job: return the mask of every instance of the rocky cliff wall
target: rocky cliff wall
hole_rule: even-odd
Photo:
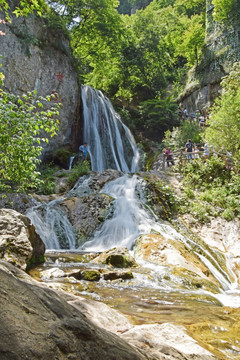
[[[1,30],[5,32],[5,36],[1,36],[0,40],[0,53],[2,56],[2,66],[1,71],[5,74],[4,90],[17,94],[21,94],[30,91],[36,90],[38,95],[44,96],[57,93],[57,99],[63,105],[60,111],[60,130],[58,135],[49,140],[49,144],[44,145],[44,155],[48,152],[63,146],[76,150],[79,141],[80,125],[79,127],[80,107],[80,92],[69,40],[62,30],[54,29],[49,22],[45,19],[34,16],[30,16],[26,18],[21,17],[17,18],[10,14],[11,18],[11,23],[1,24]]]
[[[189,113],[197,109],[201,109],[206,114],[216,97],[220,95],[221,88],[220,84],[223,77],[229,74],[234,63],[240,60],[240,54],[239,37],[240,33],[238,23],[230,20],[228,23],[220,24],[213,20],[213,13],[214,7],[211,0],[206,0],[206,36],[205,45],[203,49],[203,56],[199,64],[196,66],[189,72],[187,84],[182,94],[180,95],[178,100],[182,105],[188,109]]]

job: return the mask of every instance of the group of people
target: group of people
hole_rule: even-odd
[[[186,120],[190,119],[191,122],[196,122],[198,123],[200,127],[205,126],[206,126],[206,120],[203,114],[197,109],[195,112],[193,110],[189,115],[189,113],[186,107],[184,108],[180,106],[179,108],[179,112],[180,120]]]
[[[200,157],[199,154],[200,150],[197,145],[193,144],[191,141],[191,139],[188,139],[186,144],[185,145],[185,151],[187,154],[187,159],[188,163],[191,159],[197,159]],[[200,149],[203,149],[203,158],[206,159],[209,157],[209,151],[207,143],[205,143],[203,147]]]
[[[201,148],[203,150],[203,154],[202,158],[206,160],[209,156],[209,149],[207,143],[204,144],[204,146],[199,148],[197,145],[192,143],[191,140],[192,139],[188,139],[185,145],[185,150],[187,161],[190,162],[190,160],[194,159],[198,159],[200,158],[200,154]],[[164,153],[167,165],[167,167],[170,167],[175,164],[174,163],[173,157],[171,151],[172,150],[168,147],[169,148],[165,148],[163,152]]]

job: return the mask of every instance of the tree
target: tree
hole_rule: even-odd
[[[19,96],[3,92],[0,95],[0,190],[5,191],[16,187],[19,191],[23,191],[29,188],[36,187],[39,183],[39,173],[36,166],[40,163],[39,157],[42,151],[42,143],[48,141],[47,133],[53,137],[58,129],[58,122],[55,118],[58,114],[57,108],[60,107],[55,103],[50,103],[51,97],[43,98],[37,98],[35,93],[30,93]],[[47,103],[51,105],[46,108]]]
[[[142,103],[140,107],[140,111],[144,119],[143,127],[145,136],[150,137],[156,141],[160,141],[163,137],[165,130],[172,129],[174,125],[178,125],[177,116],[177,105],[169,96],[165,99],[155,99],[147,100]]]
[[[238,15],[238,22],[240,22],[239,15],[239,4],[238,0],[212,0],[212,2],[214,6],[214,12],[213,14],[216,21],[229,21],[230,18],[236,18]]]
[[[39,15],[41,15],[43,10],[46,8],[46,4],[45,0],[15,0],[17,1],[13,1],[14,7],[14,12],[16,16],[26,16],[31,13],[35,12]],[[0,10],[2,10],[5,12],[5,16],[8,21],[9,19],[8,13],[9,7],[9,1],[7,0],[0,0]]]
[[[207,129],[206,128],[205,138],[208,143],[212,145],[218,150],[223,148],[232,153],[238,167],[240,163],[240,64],[238,61],[234,66],[230,74],[223,79],[221,84],[222,88],[222,92],[221,97],[217,98],[210,112],[210,118]]]

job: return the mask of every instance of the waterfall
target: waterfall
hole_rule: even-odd
[[[126,172],[136,172],[137,170],[139,159],[139,153],[134,139],[130,131],[122,122],[119,115],[115,111],[109,99],[104,96],[102,92],[85,85],[82,89],[83,115],[84,121],[84,130],[83,128],[84,141],[88,143],[88,147],[91,160],[92,170],[95,171],[102,172],[103,170],[111,168]]]
[[[54,200],[47,204],[38,204],[32,208],[28,210],[26,214],[30,219],[34,225],[37,233],[39,234],[45,245],[47,249],[75,249],[76,245],[76,234],[75,230],[68,220],[66,216],[57,205],[62,200],[58,199],[59,200]]]

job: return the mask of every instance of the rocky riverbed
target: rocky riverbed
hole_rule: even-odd
[[[10,209],[1,209],[0,255],[2,320],[0,349],[1,359],[36,359],[40,358],[71,359],[96,359],[96,351],[100,358],[119,359],[240,359],[239,297],[239,221],[229,222],[213,218],[209,224],[199,225],[190,215],[168,222],[171,211],[167,196],[153,204],[154,198],[159,199],[165,185],[156,186],[157,182],[164,180],[155,173],[139,174],[141,184],[147,180],[146,194],[154,212],[166,219],[149,223],[147,233],[137,236],[131,249],[115,246],[105,251],[93,251],[77,249],[61,250],[47,250],[29,220],[23,213],[28,211],[35,202],[34,198],[20,197],[4,203],[4,207],[17,205],[22,214]],[[113,197],[99,192],[109,181],[118,180],[119,172],[109,170],[100,174],[92,173],[90,181],[70,191],[47,197],[34,197],[43,204],[60,199],[61,209],[68,216],[68,220],[78,233],[81,241],[96,228],[101,226],[113,213]],[[169,185],[172,179],[165,174],[165,180]],[[146,214],[142,207],[139,217]],[[179,184],[174,179],[176,190]],[[137,191],[141,199],[140,186]]]

